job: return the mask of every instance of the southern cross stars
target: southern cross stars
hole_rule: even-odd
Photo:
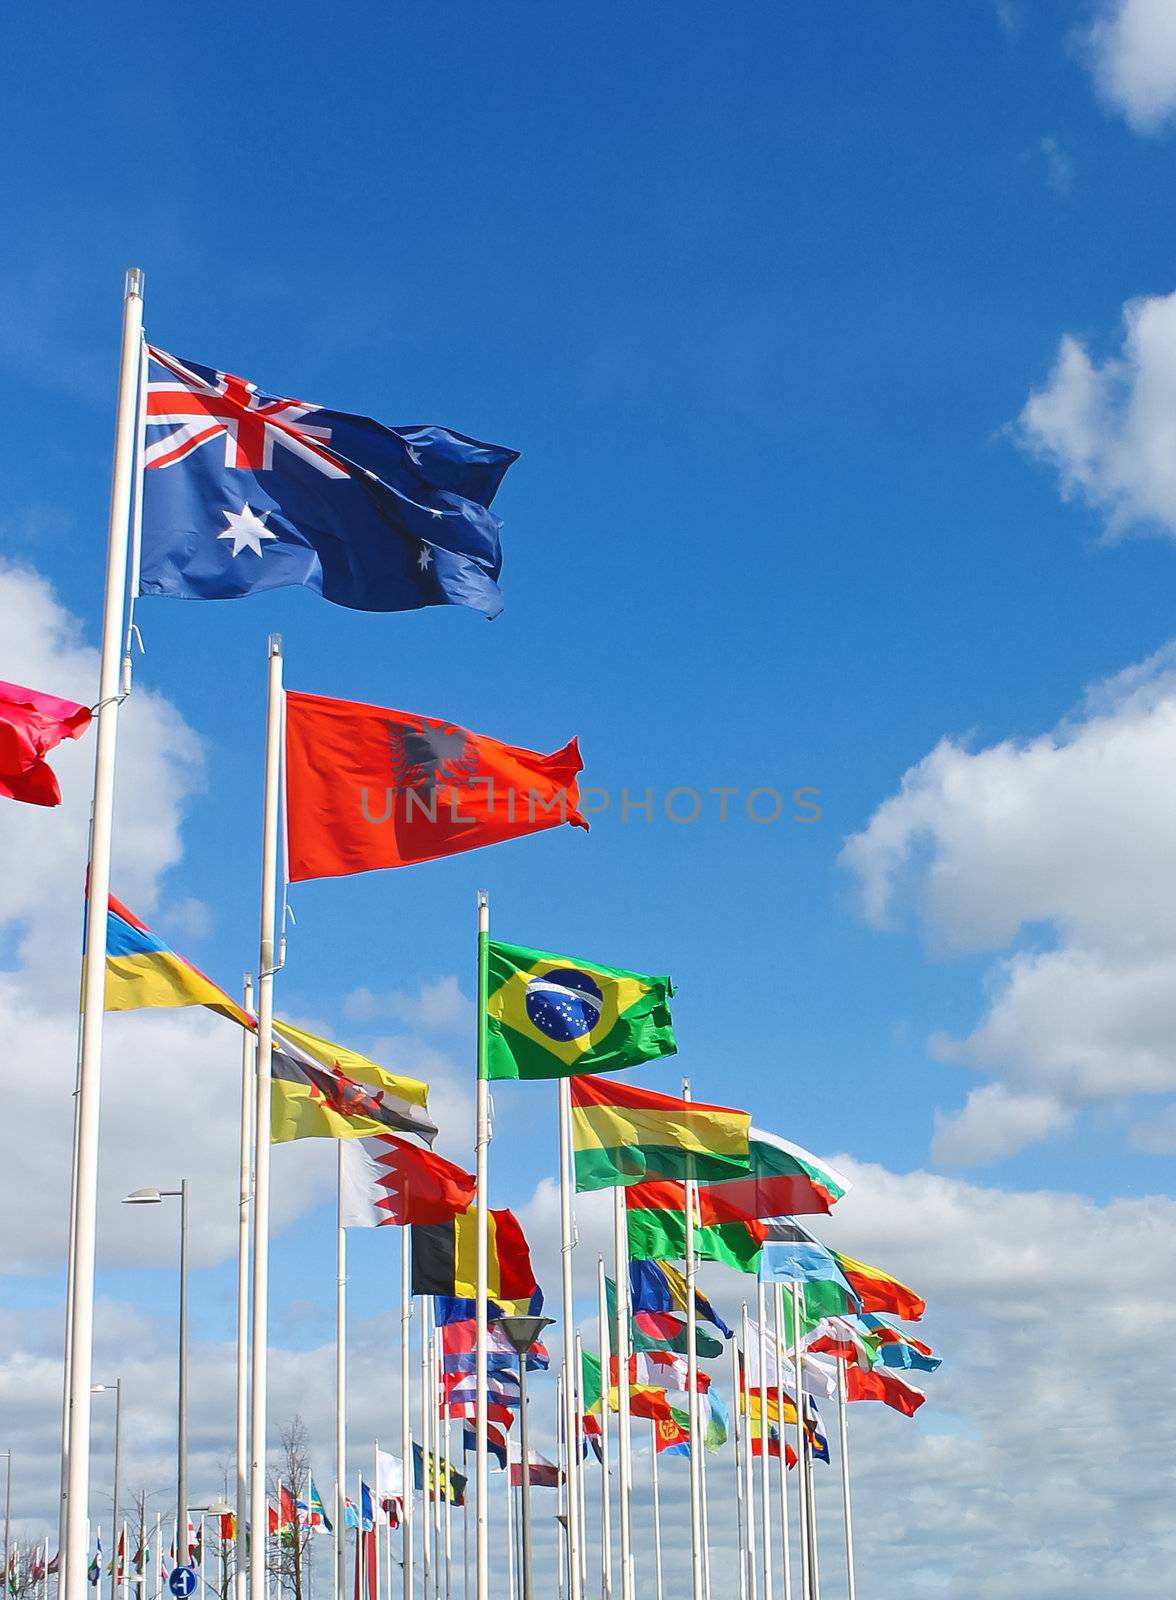
[[[252,550],[259,558],[262,554],[262,540],[274,540],[278,536],[264,525],[270,512],[264,512],[258,515],[245,503],[239,513],[233,513],[227,510],[223,512],[227,525],[226,529],[217,535],[218,540],[233,540],[231,556],[236,557],[245,548]]]
[[[429,545],[423,543],[417,559],[418,569],[423,572],[429,568],[432,560],[432,551]]]

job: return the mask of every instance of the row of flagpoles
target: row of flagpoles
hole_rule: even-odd
[[[259,391],[148,350],[142,338],[142,274],[130,273],[125,297],[98,700],[71,1190],[62,1453],[61,1559],[65,1600],[85,1600],[89,1544],[90,1411],[103,1020],[115,984],[135,986],[136,963],[164,964],[170,999],[157,987],[113,1001],[117,1006],[207,1004],[243,1025],[237,1301],[235,1600],[267,1593],[267,1541],[246,1534],[267,1526],[270,1144],[310,1132],[338,1139],[336,1291],[337,1337],[333,1588],[346,1600],[346,1141],[368,1134],[385,1138],[434,1198],[417,1217],[407,1199],[393,1218],[401,1227],[400,1457],[400,1553],[404,1600],[412,1600],[414,1565],[422,1571],[422,1600],[438,1599],[441,1501],[414,1527],[412,1475],[418,1449],[426,1492],[443,1471],[448,1531],[450,1422],[473,1420],[474,1597],[490,1600],[490,1400],[503,1386],[489,1383],[491,1266],[503,1281],[518,1222],[490,1208],[490,1081],[503,1077],[557,1079],[563,1369],[557,1384],[562,1588],[569,1600],[585,1600],[588,1541],[583,1446],[588,1438],[601,1452],[601,1589],[603,1600],[636,1600],[633,1461],[633,1326],[630,1234],[641,1214],[638,1187],[673,1189],[672,1213],[682,1232],[659,1253],[683,1260],[684,1423],[689,1469],[690,1600],[710,1600],[709,1496],[704,1439],[716,1410],[699,1363],[699,1264],[723,1183],[748,1182],[754,1197],[731,1211],[767,1254],[793,1223],[770,1205],[754,1146],[784,1150],[822,1199],[788,1209],[828,1211],[846,1187],[804,1152],[752,1129],[747,1113],[651,1091],[616,1087],[602,1075],[673,1053],[668,981],[491,942],[489,896],[477,894],[475,1173],[432,1156],[426,1088],[275,1019],[274,984],[285,958],[284,882],[421,860],[566,822],[578,825],[575,742],[549,757],[460,732],[455,755],[452,725],[284,691],[281,641],[269,639],[258,969],[238,1006],[110,898],[113,789],[119,707],[131,688],[129,643],[141,561],[145,464],[173,470],[221,434],[241,457],[246,427],[275,430],[278,445],[325,461],[332,480],[355,478],[357,464],[326,446],[332,429],[304,423],[302,403],[264,400]],[[792,1279],[759,1270],[753,1319],[743,1306],[734,1437],[740,1600],[772,1600],[776,1546],[785,1596],[819,1600],[806,1332],[801,1290],[809,1269],[792,1264]],[[589,1403],[574,1291],[575,1193],[612,1188],[615,1308],[610,1312],[603,1261],[595,1274],[602,1397]],[[866,1325],[839,1338],[836,1317],[815,1329],[834,1358],[849,1595],[855,1588],[845,1412],[847,1398],[888,1398],[887,1383],[853,1377],[884,1357]],[[424,1287],[427,1238],[410,1250],[409,1229],[441,1229],[473,1223],[473,1283],[455,1266],[442,1291]],[[472,1350],[459,1351],[458,1373],[472,1352],[473,1400],[451,1385],[445,1320],[430,1329],[427,1306],[434,1295],[472,1300]],[[150,461],[149,360],[170,372],[168,427],[188,411],[214,424]],[[382,817],[369,816],[370,773],[356,754],[374,724],[381,751],[392,728],[401,768]],[[434,481],[414,491],[442,522],[479,446],[467,439],[459,472],[446,434]],[[411,1302],[420,1295],[421,1439],[414,1441],[409,1407]],[[845,1263],[809,1240],[817,1279],[839,1274],[859,1312],[869,1309]],[[349,784],[355,806],[313,837],[306,822]],[[790,1548],[785,1419],[795,1422],[795,1563]],[[280,450],[246,462],[281,505]],[[414,430],[414,444],[390,429],[415,470],[445,430]],[[652,1453],[657,1592],[662,1593],[657,1448]],[[455,554],[422,539],[419,571]],[[374,1523],[389,1489],[376,1446]],[[176,1526],[187,1521],[182,1446]],[[769,1481],[773,1449],[780,1463],[775,1519]],[[363,1561],[361,1482],[356,1572]],[[753,1457],[760,1455],[757,1530]]]

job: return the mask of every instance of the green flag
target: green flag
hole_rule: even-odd
[[[648,976],[491,940],[488,945],[487,1076],[491,1079],[549,1079],[615,1071],[676,1052],[669,1002],[674,990],[669,977]]]

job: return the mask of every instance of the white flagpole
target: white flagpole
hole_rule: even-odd
[[[709,1514],[706,1457],[706,1448],[702,1437],[701,1416],[697,1445],[699,1456],[700,1497],[701,1501],[703,1550],[704,1588],[706,1600],[711,1600],[710,1550],[709,1543]],[[701,1411],[700,1401],[696,1398],[696,1408]],[[691,1449],[696,1447],[692,1438]]]
[[[345,1506],[346,1450],[346,1234],[342,1216],[344,1172],[343,1140],[336,1140],[337,1163],[336,1270],[336,1412],[335,1425],[336,1467],[336,1512],[333,1548],[337,1600],[346,1600],[345,1543],[343,1534]]]
[[[810,1573],[810,1547],[808,1535],[807,1482],[805,1470],[805,1435],[803,1417],[803,1379],[800,1304],[800,1285],[794,1281],[791,1286],[793,1322],[793,1362],[797,1447],[797,1486],[799,1543],[801,1563],[801,1600],[813,1600]]]
[[[275,941],[278,863],[280,780],[284,701],[280,636],[273,634],[269,640],[265,781],[259,960],[257,984],[257,1045],[252,1262],[253,1286],[251,1345],[250,1515],[253,1531],[250,1562],[251,1592],[255,1600],[266,1591],[265,1543],[260,1534],[267,1521],[266,1478],[271,1094],[273,1031],[273,980],[280,963]]]
[[[748,1308],[745,1301],[741,1308],[741,1336],[744,1359],[741,1392],[747,1426],[747,1448],[744,1454],[748,1591],[749,1600],[757,1600],[758,1576],[756,1565],[756,1541],[752,1442],[753,1436],[749,1363],[749,1329]],[[760,1418],[760,1435],[761,1451],[766,1447],[767,1441],[764,1436],[764,1418]]]
[[[442,1434],[444,1442],[444,1526],[445,1548],[445,1600],[452,1600],[452,1509],[449,1408],[447,1397],[442,1399]]]
[[[372,1553],[375,1582],[374,1586],[375,1600],[381,1600],[381,1569],[382,1565],[380,1557],[381,1547],[380,1529],[381,1507],[378,1440],[373,1440],[373,1549]]]
[[[584,1456],[584,1440],[583,1419],[584,1415],[582,1375],[583,1371],[581,1337],[577,1331],[575,1342],[575,1369],[574,1402],[575,1426],[574,1448],[577,1464],[578,1502],[578,1525],[580,1532],[580,1571],[581,1591],[586,1595],[588,1582],[587,1573],[587,1545],[586,1476],[583,1470]]]
[[[438,1329],[433,1322],[430,1337],[430,1424],[433,1450],[430,1474],[433,1487],[432,1513],[433,1523],[433,1588],[434,1600],[439,1600],[443,1590],[444,1539],[443,1534],[443,1495],[441,1479],[441,1421],[438,1340]]]
[[[815,1495],[814,1464],[806,1430],[805,1439],[805,1454],[806,1488],[808,1499],[809,1529],[811,1538],[810,1568],[812,1591],[812,1600],[820,1600],[819,1560]]]
[[[401,1446],[404,1491],[403,1498],[402,1562],[403,1572],[403,1600],[412,1600],[414,1583],[413,1570],[413,1535],[412,1442],[409,1385],[410,1366],[409,1351],[412,1306],[410,1268],[410,1228],[405,1224],[401,1229]]]
[[[663,1600],[663,1585],[660,1504],[657,1438],[657,1425],[651,1418],[651,1474],[655,1569],[655,1600]]]
[[[691,1548],[691,1592],[694,1600],[704,1600],[704,1569],[703,1565],[701,1483],[698,1445],[699,1425],[699,1409],[697,1401],[697,1313],[695,1299],[696,1265],[694,1249],[694,1233],[697,1183],[689,1177],[684,1186],[685,1244],[687,1337],[688,1409],[690,1424],[690,1455],[689,1459]],[[683,1099],[690,1100],[690,1082],[683,1080]]]
[[[779,1417],[780,1447],[778,1475],[778,1497],[783,1573],[784,1600],[792,1600],[791,1560],[788,1519],[787,1470],[784,1430],[785,1395],[783,1360],[785,1347],[782,1308],[783,1289],[777,1282],[773,1287],[774,1333],[777,1405]]]
[[[602,1600],[612,1600],[612,1546],[611,1523],[610,1459],[609,1440],[610,1434],[609,1375],[611,1355],[611,1339],[607,1310],[604,1259],[598,1255],[597,1277],[599,1341],[602,1381],[602,1399],[600,1423],[601,1460],[601,1530]],[[660,1590],[660,1566],[659,1562],[659,1586]]]
[[[734,1452],[736,1495],[738,1567],[738,1600],[747,1600],[747,1585],[745,1529],[745,1511],[743,1487],[743,1452],[751,1441],[744,1438],[745,1428],[742,1416],[742,1393],[740,1379],[738,1343],[732,1338],[731,1345],[732,1371],[732,1400],[734,1420]]]
[[[557,1479],[557,1600],[564,1600],[564,1564],[566,1556],[565,1536],[566,1528],[564,1517],[564,1488],[566,1480],[566,1459],[563,1399],[567,1369],[566,1357],[556,1382],[556,1425],[558,1474]]]
[[[235,1600],[246,1600],[246,1580],[249,1473],[248,1434],[249,1412],[249,1356],[248,1333],[249,1301],[249,1239],[252,1197],[252,1127],[255,1090],[254,1037],[248,1030],[243,1030],[239,1144],[239,1201],[237,1259],[235,1490],[234,1577],[233,1587]],[[243,988],[243,1007],[248,1014],[253,1010],[253,974],[245,974]]]
[[[489,1228],[488,1157],[490,1140],[486,1019],[488,988],[489,902],[487,892],[479,889],[477,898],[478,920],[477,993],[476,1208],[476,1408],[475,1463],[476,1523],[476,1600],[489,1600],[487,1397],[488,1232]]]
[[[569,1352],[568,1375],[564,1391],[564,1427],[568,1445],[568,1539],[572,1557],[569,1563],[570,1581],[569,1600],[581,1600],[583,1583],[581,1561],[583,1535],[580,1486],[582,1463],[575,1459],[575,1395],[577,1387],[571,1364],[575,1332],[572,1265],[573,1231],[571,1161],[571,1108],[569,1079],[561,1078],[558,1083],[558,1123],[560,1190],[562,1308],[564,1349]]]
[[[430,1411],[430,1370],[429,1297],[423,1294],[419,1297],[420,1313],[420,1342],[421,1352],[420,1375],[422,1478],[421,1546],[422,1550],[422,1600],[428,1600],[433,1579],[432,1523],[431,1500],[432,1488]],[[435,1597],[435,1583],[432,1591]]]
[[[620,1526],[621,1600],[634,1600],[634,1589],[631,1541],[631,1500],[632,1478],[629,1379],[629,1267],[626,1212],[623,1186],[615,1186],[614,1191],[614,1233],[617,1319],[616,1354],[618,1373],[618,1477]],[[602,1379],[605,1406],[609,1405],[610,1375],[604,1371]]]
[[[366,1564],[366,1531],[364,1526],[363,1488],[362,1471],[357,1476],[357,1530],[356,1567],[358,1600],[368,1600]]]
[[[761,1524],[762,1532],[762,1579],[764,1600],[772,1600],[773,1586],[771,1533],[770,1462],[770,1427],[768,1415],[767,1354],[765,1292],[763,1282],[757,1282],[757,1307],[761,1446],[760,1469]]]
[[[514,1495],[513,1497],[510,1442],[508,1434],[507,1465],[503,1475],[506,1483],[507,1505],[506,1527],[507,1535],[507,1569],[508,1573],[507,1586],[508,1600],[515,1600],[516,1589],[515,1580]]]
[[[848,1600],[856,1600],[855,1573],[847,1428],[847,1410],[844,1362],[837,1361],[839,1437],[847,1573]]]
[[[93,1326],[98,1195],[98,1157],[108,915],[116,749],[124,627],[142,333],[143,273],[131,268],[125,285],[98,696],[94,782],[90,832],[88,889],[77,1089],[77,1135],[73,1173],[74,1209],[72,1302],[70,1306],[68,1458],[66,1481],[66,1536],[60,1558],[65,1560],[65,1600],[86,1600],[89,1531],[90,1413],[93,1372]]]
[[[81,1038],[79,1029],[75,1066],[75,1084],[73,1100],[73,1123],[66,1273],[66,1309],[64,1333],[61,1429],[61,1459],[58,1516],[58,1564],[56,1594],[59,1600],[64,1598],[67,1548],[66,1514],[68,1503],[68,1490],[72,1349],[72,1309],[74,1300],[77,1191],[78,1113],[80,1078]]]

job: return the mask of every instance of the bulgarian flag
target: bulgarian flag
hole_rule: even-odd
[[[680,1183],[656,1181],[630,1185],[626,1191],[629,1254],[635,1258],[685,1258],[685,1186]],[[698,1218],[693,1234],[694,1253],[697,1258],[720,1261],[738,1271],[753,1273],[758,1270],[765,1230],[762,1223],[725,1198],[723,1185],[698,1189]]]
[[[732,1108],[676,1098],[631,1086],[614,1078],[579,1076],[571,1080],[572,1132],[577,1192],[639,1183],[647,1179],[715,1181],[748,1173],[750,1115]],[[641,1251],[643,1255],[673,1255],[672,1251]]]
[[[849,1181],[805,1150],[780,1137],[752,1127],[749,1134],[749,1176],[728,1179],[717,1186],[719,1193],[749,1215],[761,1218],[829,1213],[850,1187]]]

